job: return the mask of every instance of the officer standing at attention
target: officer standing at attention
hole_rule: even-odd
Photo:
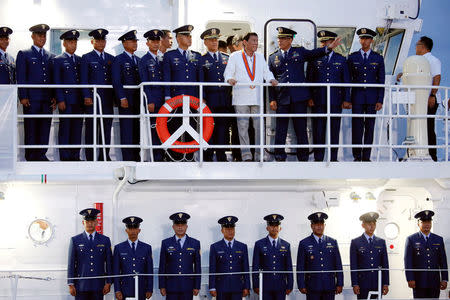
[[[82,98],[80,89],[60,88],[56,88],[56,99],[60,116],[59,129],[59,145],[81,145],[82,118],[64,118],[64,115],[77,114],[82,114]],[[80,64],[81,58],[75,54],[77,43],[80,33],[76,30],[68,30],[59,37],[63,42],[65,52],[57,56],[52,60],[53,66],[53,81],[55,84],[68,85],[78,85],[80,82]],[[60,161],[80,161],[80,148],[59,148]]]
[[[158,55],[158,50],[160,47],[162,35],[163,37],[163,32],[157,29],[153,29],[144,33],[144,38],[148,39],[146,44],[150,50],[141,58],[139,65],[139,73],[142,82],[159,82],[163,81],[162,72],[162,56]],[[157,113],[164,103],[164,86],[150,86],[148,85],[144,87],[144,91],[147,95],[148,105],[147,105],[149,113]],[[152,145],[160,145],[161,143],[156,131],[156,117],[150,117]],[[163,149],[153,149],[153,159],[158,162],[163,160]]]
[[[293,38],[297,32],[288,28],[282,27],[277,27],[279,49],[269,56],[269,69],[280,83],[305,83],[304,63],[318,58],[330,52],[340,44],[340,38],[335,39],[332,43],[325,47],[312,50],[308,50],[303,47],[292,47]],[[269,90],[270,108],[279,114],[294,113],[305,114],[307,111],[307,104],[311,97],[310,89],[307,87],[271,87]],[[308,144],[307,129],[307,117],[295,117],[293,120],[294,128],[297,138],[297,144],[304,145]],[[276,117],[276,124],[275,144],[282,145],[286,144],[287,129],[288,131],[289,118]],[[300,161],[307,161],[309,156],[309,148],[297,148],[297,159]],[[284,148],[275,148],[275,157],[276,161],[286,161],[287,155]]]
[[[163,63],[163,77],[165,82],[199,82],[198,74],[199,62],[201,54],[195,51],[189,50],[189,48],[192,44],[192,38],[191,33],[194,28],[192,25],[184,25],[172,31],[176,34],[176,37],[178,48],[167,52],[164,54]],[[198,97],[199,93],[199,86],[165,86],[165,100],[166,100],[179,95],[188,95]],[[190,162],[193,158],[193,154],[182,155],[169,149],[170,156],[175,160],[180,160],[184,159]],[[174,117],[168,125],[171,132],[175,132],[181,125],[182,121],[181,117]]]
[[[29,49],[19,51],[17,55],[16,66],[17,84],[41,84],[46,85],[52,83],[51,65],[50,61],[55,55],[43,49],[46,42],[46,32],[50,29],[48,25],[44,24],[39,24],[29,28],[32,33],[33,46]],[[46,155],[51,122],[51,118],[24,118],[24,137],[25,145],[42,145],[46,148],[36,149],[25,149],[25,159],[28,161],[48,161]],[[18,96],[23,107],[23,112],[28,115],[39,114],[51,114],[56,107],[52,89],[46,88],[20,88],[18,91]]]
[[[291,256],[290,243],[278,237],[282,228],[281,223],[284,217],[278,214],[272,214],[264,217],[264,219],[267,223],[268,236],[255,242],[252,267],[253,273],[253,288],[255,293],[259,294],[259,271],[272,271],[276,273],[264,273],[263,276],[263,300],[283,300],[286,296],[290,294],[293,288],[292,260]],[[277,273],[278,272],[289,272],[287,273]]]
[[[136,31],[132,30],[119,37],[118,41],[122,41],[124,52],[115,57],[112,66],[112,80],[117,100],[118,100],[119,114],[124,115],[138,115],[140,112],[140,96],[139,89],[124,89],[124,85],[137,85],[141,83],[139,75],[138,66],[140,59],[133,54],[137,49],[137,42]],[[120,118],[120,136],[122,145],[139,145],[139,140],[140,136],[139,129],[140,127],[138,118]],[[139,149],[135,148],[122,148],[122,155],[123,161],[140,161]]]
[[[414,216],[418,221],[419,232],[411,235],[407,238],[405,246],[404,262],[406,271],[406,278],[408,282],[408,286],[413,289],[413,294],[414,298],[439,298],[440,290],[446,290],[448,281],[447,260],[444,241],[442,237],[431,232],[432,224],[432,219],[434,212],[430,210],[425,210],[418,213]],[[411,269],[441,269],[441,271],[411,271]]]
[[[113,266],[113,275],[130,274],[153,274],[153,268],[152,247],[148,244],[138,240],[138,236],[141,230],[139,227],[143,220],[141,218],[134,216],[130,216],[121,221],[127,225],[125,230],[128,236],[127,240],[119,244],[114,247]],[[135,292],[135,280],[133,276],[128,277],[115,277],[114,280],[115,295],[118,300],[126,299],[128,297],[136,297]],[[148,299],[152,296],[153,288],[153,276],[139,276],[139,293],[138,300]]]
[[[95,231],[97,224],[97,215],[101,212],[94,208],[88,208],[79,212],[83,217],[84,232],[71,238],[70,243],[68,259],[68,267],[67,278],[101,276],[107,276],[112,274],[112,262],[111,243],[109,237],[103,235]],[[68,279],[69,289],[70,294],[79,300],[102,300],[103,296],[109,293],[112,281],[111,278],[93,279],[78,280]]]
[[[334,299],[335,295],[342,293],[343,281],[342,264],[338,245],[336,240],[328,236],[324,235],[325,221],[329,216],[322,212],[317,212],[307,216],[311,223],[311,228],[313,232],[311,235],[300,241],[298,249],[297,264],[297,271],[323,271],[319,273],[297,273],[297,282],[299,290],[302,294],[306,294],[307,300],[330,300]],[[332,272],[332,270],[340,270],[337,272]]]
[[[114,56],[104,51],[106,44],[106,37],[109,32],[105,29],[100,28],[91,31],[88,35],[92,37],[91,42],[94,49],[90,52],[83,55],[81,59],[81,84],[112,85],[111,73],[111,69]],[[114,98],[114,93],[113,89],[97,89],[97,93],[101,99],[101,112],[105,115],[113,115]],[[94,134],[93,129],[93,118],[86,118],[85,133],[86,144],[93,144],[94,139],[94,135],[98,144],[100,144],[101,130],[100,120],[97,121],[97,132]],[[93,104],[94,102],[93,89],[83,89],[84,105],[86,114],[93,114],[94,109]],[[112,118],[103,118],[104,135],[105,139],[104,144],[110,146],[111,138]],[[86,148],[86,158],[89,162],[93,160],[93,148]],[[110,149],[106,147],[107,160],[111,160],[109,154]],[[103,151],[100,149],[99,160],[103,160]],[[100,114],[100,105],[98,103],[96,113]]]
[[[187,220],[191,217],[187,213],[179,212],[169,216],[173,223],[173,228],[175,235],[162,241],[160,255],[159,274],[185,274],[189,276],[159,276],[159,287],[162,296],[166,296],[166,300],[192,300],[193,296],[197,296],[200,290],[201,276],[201,256],[200,241],[190,237],[186,234],[187,226]]]
[[[216,28],[212,28],[204,31],[200,36],[204,41],[207,51],[200,59],[199,77],[199,81],[204,82],[218,82],[223,83],[224,79],[224,71],[228,61],[228,55],[218,50],[218,39],[220,35],[220,30]],[[213,113],[229,113],[231,110],[231,87],[227,86],[210,86],[204,87],[203,102],[206,103]],[[221,117],[214,117],[214,130],[210,142],[211,145],[225,145],[227,141],[229,118]],[[227,159],[224,148],[220,149],[209,149],[205,151],[205,161],[213,161],[213,156],[215,151],[217,161],[227,162]]]
[[[374,115],[378,111],[382,109],[384,94],[384,87],[379,88],[353,87],[351,91],[351,99],[352,103],[351,107],[347,106],[346,108],[352,108],[352,114],[365,114],[369,116],[365,117],[352,117],[352,144],[358,144],[371,145],[373,142],[373,137],[375,121]],[[351,80],[352,83],[385,84],[385,69],[383,56],[371,50],[370,47],[376,34],[373,30],[366,28],[360,28],[357,32],[361,46],[361,49],[349,55],[348,62]],[[358,147],[352,149],[353,153],[354,161],[370,161],[371,148],[364,148]]]
[[[385,240],[374,235],[377,219],[379,218],[379,214],[375,212],[370,212],[362,215],[359,217],[365,232],[361,236],[356,238],[351,241],[350,250],[350,257],[351,277],[354,295],[357,295],[357,299],[367,299],[368,293],[371,291],[378,291],[378,271],[357,271],[363,269],[376,269],[378,268],[389,269],[389,265],[386,244]],[[382,270],[382,291],[383,295],[387,294],[389,290],[389,270]],[[377,298],[376,296],[372,298]]]
[[[221,224],[221,231],[223,235],[223,239],[211,245],[210,249],[209,268],[210,274],[215,273],[249,272],[249,265],[247,245],[235,240],[235,228],[238,218],[234,216],[227,216],[218,220],[218,223]],[[250,285],[250,274],[225,275],[209,275],[209,288],[211,296],[217,298],[217,300],[239,300],[249,295]]]
[[[15,84],[15,65],[14,58],[8,54],[6,51],[10,41],[9,36],[14,32],[8,27],[0,27],[0,84]]]
[[[331,50],[328,54],[314,61],[308,63],[307,72],[307,81],[317,83],[350,83],[350,78],[346,58]],[[331,87],[330,92],[330,112],[336,114],[341,114],[343,105],[347,106],[350,105],[350,89],[346,87]],[[327,87],[312,87],[313,96],[310,102],[313,113],[327,113]],[[315,117],[312,119],[313,125],[313,136],[314,144],[325,144],[327,121],[327,117]],[[340,122],[340,117],[331,117],[330,132],[330,136],[331,144],[339,144]],[[320,30],[317,35],[319,39],[321,47],[327,47],[336,39],[337,34],[333,32],[325,30]],[[325,152],[325,148],[314,148],[314,161],[323,161]],[[331,148],[331,161],[337,161],[338,152],[338,148]]]

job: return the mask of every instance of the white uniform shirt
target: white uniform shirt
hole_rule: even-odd
[[[230,55],[227,65],[224,72],[224,81],[226,82],[230,79],[234,79],[239,83],[251,83],[252,81],[247,72],[242,55],[242,51],[236,51]],[[233,89],[232,105],[257,105],[261,102],[260,95],[260,87],[251,88],[248,86],[234,86]],[[250,71],[252,71],[253,59],[256,59],[255,66],[255,76],[253,82],[258,83],[268,82],[274,78],[273,73],[269,70],[268,65],[263,55],[255,52],[251,59],[246,53],[246,56]]]
[[[441,75],[441,64],[440,60],[431,54],[431,52],[427,52],[427,53],[423,55],[428,61],[430,65],[431,76],[432,78],[438,75]],[[440,102],[440,96],[439,89],[436,95],[436,101],[439,102]],[[430,85],[432,85],[432,81],[431,80]]]

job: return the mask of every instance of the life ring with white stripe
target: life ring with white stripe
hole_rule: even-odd
[[[191,108],[198,111],[200,106],[200,100],[194,96],[184,95],[179,95],[167,100],[164,105],[160,109],[158,114],[169,114],[177,108],[183,106],[183,97],[189,97],[189,103]],[[156,117],[156,129],[158,136],[163,144],[169,139],[171,135],[168,129],[167,121],[169,120],[167,116]],[[212,135],[214,127],[214,120],[212,116],[203,116],[203,139],[208,142]],[[199,148],[174,148],[173,151],[180,153],[191,153],[195,152],[199,150]],[[188,142],[184,142],[176,140],[171,145],[200,145],[195,139]],[[208,106],[204,105],[203,108],[203,113],[208,114],[212,113]]]

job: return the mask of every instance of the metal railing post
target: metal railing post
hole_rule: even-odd
[[[134,276],[135,290],[135,297],[134,299],[138,300],[139,298],[139,276],[137,274]]]
[[[19,275],[15,274],[17,275],[12,276],[11,279],[12,296],[12,300],[16,300],[17,298],[17,289],[19,277]]]
[[[378,299],[381,299],[382,297],[382,269],[380,266],[378,269]]]
[[[144,160],[144,152],[143,148],[144,140],[144,130],[143,130],[145,125],[144,121],[145,115],[144,117],[145,111],[145,110],[143,98],[143,85],[140,85],[139,92],[140,99],[139,103],[140,105],[139,122],[140,124],[139,129],[140,137],[139,141],[140,157],[140,161],[143,162]],[[153,150],[152,148],[151,151]]]
[[[261,270],[259,272],[259,300],[263,300],[263,274]]]
[[[262,147],[264,139],[264,130],[265,132],[264,120],[263,113],[264,115],[263,94],[264,86],[260,86],[259,88],[259,92],[260,100],[258,106],[259,104],[259,116],[260,130],[259,135],[260,133],[260,139],[259,148],[257,149],[255,147],[255,154],[257,150],[258,150],[260,154],[260,158],[259,162],[261,167],[264,161],[264,147]],[[255,134],[257,134],[256,131]]]
[[[443,101],[443,106],[445,110],[445,143],[446,147],[444,148],[445,150],[445,162],[448,162],[449,156],[449,124],[448,112],[450,107],[449,106],[448,90],[446,87],[445,92],[445,98],[441,101]]]
[[[330,96],[331,89],[329,84],[327,84],[327,124],[326,128],[327,140],[327,165],[329,165],[331,160],[331,123],[330,125],[331,121],[330,112],[331,112],[330,105],[331,105]]]
[[[98,98],[94,96],[97,94],[97,88],[98,87],[94,86],[93,93],[93,103],[94,107],[93,108],[93,161],[96,162],[97,160],[97,103],[98,105],[97,99]]]
[[[203,87],[202,83],[200,83],[199,88],[199,106],[200,120],[199,141],[199,167],[202,167],[203,163],[203,153],[204,145],[203,147],[204,142],[203,135],[203,107],[204,109],[203,100]]]
[[[104,124],[102,106],[102,102],[101,98],[98,94],[94,94],[94,97],[98,98],[99,107],[100,119],[100,128],[102,141],[101,145],[102,143],[103,160],[106,161],[107,161],[106,152],[106,144],[104,128]],[[97,138],[96,136],[93,138]]]

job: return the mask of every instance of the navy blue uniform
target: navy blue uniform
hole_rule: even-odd
[[[159,274],[181,274],[192,275],[190,276],[179,276],[175,277],[163,276],[159,276],[159,289],[165,288],[167,293],[166,300],[187,300],[193,298],[193,289],[200,289],[201,277],[201,257],[200,242],[193,238],[187,236],[182,248],[180,248],[176,240],[176,236],[173,236],[162,241],[160,255]],[[195,274],[199,276],[191,276]]]
[[[258,270],[277,272],[280,271],[292,271],[292,262],[290,244],[279,237],[275,248],[271,243],[268,236],[255,242],[252,267],[253,273],[252,279],[253,281],[253,288],[259,288]],[[286,290],[293,290],[293,273],[263,273],[263,299],[283,300],[286,296]]]
[[[409,236],[406,241],[404,259],[405,269],[442,269],[442,272],[436,271],[429,272],[423,271],[406,271],[406,277],[407,281],[415,281],[416,287],[413,291],[414,298],[439,298],[440,288],[440,281],[448,281],[447,260],[444,241],[442,237],[431,232],[427,241],[426,241],[421,232],[418,232]]]
[[[210,245],[209,271],[211,273],[249,272],[248,248],[246,244],[234,240],[231,250],[224,239]],[[216,289],[217,293],[217,299],[220,300],[225,299],[238,300],[242,299],[242,293],[244,289],[250,289],[250,274],[239,274],[237,275],[229,275],[225,276],[221,275],[209,275],[209,289]]]
[[[56,99],[57,103],[65,102],[66,108],[64,111],[59,111],[60,116],[59,125],[59,145],[81,145],[82,118],[64,118],[63,116],[67,114],[82,114],[82,104],[81,89],[59,88],[56,91]],[[75,54],[72,58],[66,52],[52,59],[53,67],[53,82],[56,84],[65,84],[76,85],[80,83],[80,64],[81,58]],[[80,161],[80,148],[59,148],[60,160],[65,161]]]
[[[147,54],[142,57],[139,64],[139,71],[140,77],[142,82],[159,82],[163,81],[162,72],[162,56],[156,56],[156,60],[148,51]],[[144,92],[146,93],[148,104],[154,104],[155,108],[154,113],[157,113],[161,107],[164,103],[164,86],[144,86]],[[161,142],[157,134],[155,124],[156,126],[156,118],[151,116],[150,122],[153,127],[151,128],[152,144],[155,145],[161,145]],[[163,149],[153,149],[154,161],[163,161]]]
[[[388,269],[389,265],[386,244],[385,240],[375,236],[372,236],[373,240],[370,244],[364,234],[363,235],[352,240],[350,247],[350,261],[352,286],[358,285],[360,288],[360,293],[357,297],[360,299],[367,299],[369,291],[378,291],[378,271],[356,271],[362,269],[375,269],[379,268]],[[389,285],[389,271],[382,271],[382,286]]]
[[[297,271],[315,271],[342,270],[342,263],[337,241],[330,237],[324,235],[321,237],[322,241],[320,244],[314,238],[313,234],[312,235],[300,241],[298,249],[297,262]],[[343,272],[325,272],[323,273],[297,273],[297,283],[299,289],[307,288],[307,299],[311,300],[322,299],[320,300],[334,299],[336,287],[343,286]]]
[[[128,115],[138,115],[140,112],[140,104],[139,89],[124,89],[123,85],[136,85],[140,84],[140,80],[138,68],[139,58],[135,56],[136,64],[133,60],[125,51],[123,53],[115,57],[112,67],[112,80],[117,100],[117,104],[119,108],[119,114]],[[138,145],[140,140],[139,121],[138,117],[134,119],[128,118],[120,118],[120,128],[121,144],[126,145]],[[124,161],[139,161],[139,150],[135,148],[122,148],[122,156]],[[124,98],[128,99],[128,108],[124,108],[120,106],[120,100]]]
[[[306,61],[310,61],[318,58],[326,54],[326,48],[320,48],[312,50],[308,50],[303,47],[291,47],[288,51],[287,57],[284,57],[281,49],[270,55],[268,63],[271,71],[279,83],[301,83],[305,82],[305,78],[304,65]],[[304,114],[307,110],[307,100],[311,99],[310,89],[306,87],[275,87],[269,89],[269,101],[277,101],[277,114],[296,113]],[[295,117],[293,122],[298,144],[308,144],[307,131],[306,132],[307,122],[307,118],[303,117]],[[276,127],[275,144],[282,145],[286,143],[287,130],[289,122],[289,118],[282,118],[278,117],[276,120]],[[308,161],[309,149],[305,148],[298,148],[297,153],[297,157],[299,161]],[[275,148],[275,158],[278,160],[285,160],[287,156],[284,148]]]
[[[43,49],[42,50],[42,56],[33,46],[29,49],[19,51],[17,55],[16,66],[17,84],[41,84],[46,85],[52,83],[52,73],[50,61],[55,55]],[[18,96],[20,100],[24,99],[28,99],[30,103],[30,107],[23,107],[24,114],[52,114],[51,101],[53,94],[52,90],[48,88],[22,88],[18,90]],[[50,128],[51,122],[51,118],[35,118],[37,119],[24,118],[24,137],[25,145],[48,145]],[[25,158],[29,161],[44,161],[48,160],[45,155],[47,151],[47,148],[40,149],[25,149]]]
[[[362,56],[361,51],[356,51],[349,55],[348,60],[348,64],[352,83],[385,84],[385,69],[383,57],[372,50],[366,60]],[[384,93],[384,88],[366,88],[356,87],[351,89],[352,113],[357,114],[364,114],[371,115],[376,114],[375,107],[375,103],[383,103]],[[373,136],[375,121],[374,117],[369,116],[364,118],[356,117],[352,117],[352,144],[358,144],[371,145],[373,142]],[[366,161],[370,161],[371,148],[353,148],[353,155],[355,160],[359,161],[361,160]]]
[[[209,53],[204,54],[200,59],[199,77],[199,81],[204,82],[223,82],[224,80],[223,74],[228,61],[228,55],[227,55],[218,51],[217,60]],[[203,97],[206,103],[213,113],[229,113],[231,109],[231,87],[226,86],[214,87],[210,86],[203,89]],[[227,137],[229,122],[229,118],[221,117],[215,117],[214,122],[214,131],[209,143],[212,145],[225,145],[227,142]],[[227,161],[225,149],[209,149],[205,151],[205,161],[213,161],[214,150],[216,153],[217,161]]]
[[[150,245],[140,241],[136,241],[135,251],[134,252],[128,240],[127,240],[114,247],[113,265],[113,275],[140,273],[138,274],[153,274],[153,267],[152,248]],[[121,292],[124,297],[135,297],[135,280],[133,276],[128,277],[114,277],[114,284],[115,292]],[[139,300],[145,300],[145,292],[153,292],[153,276],[139,276]]]
[[[332,51],[331,53],[315,61],[308,63],[307,72],[307,81],[315,83],[350,83],[350,78],[347,63],[345,58],[341,55]],[[330,91],[330,113],[341,113],[343,101],[350,101],[350,88],[332,87]],[[314,104],[312,108],[314,113],[327,113],[327,91],[326,87],[312,88]],[[314,144],[325,144],[327,117],[313,118],[313,138]],[[340,122],[340,117],[332,117],[330,126],[331,134],[330,136],[331,144],[339,144]],[[314,160],[323,162],[325,150],[324,148],[314,148]],[[337,161],[338,148],[331,148],[331,161]]]
[[[111,73],[111,69],[114,58],[110,53],[103,52],[104,57],[102,60],[95,50],[83,55],[81,59],[81,77],[80,84],[112,85]],[[101,104],[102,114],[113,115],[114,97],[114,93],[113,89],[97,89],[97,92],[101,99]],[[85,136],[86,144],[93,144],[94,137],[93,126],[93,118],[85,118]],[[105,139],[104,144],[109,145],[111,141],[111,136],[112,118],[104,118],[103,121]],[[87,88],[82,90],[83,98],[91,98],[94,104],[93,88],[92,90]],[[97,131],[95,135],[98,143],[101,143],[101,127],[100,122],[97,122]],[[89,162],[93,160],[93,149],[89,148],[86,148],[86,158]],[[94,105],[89,106],[85,106],[84,109],[86,114],[93,114]],[[109,153],[109,148],[106,148],[107,159],[110,160]],[[101,161],[103,158],[103,152],[101,149],[99,157]],[[97,114],[100,114],[100,106],[98,103],[97,108]]]
[[[84,232],[71,238],[70,243],[68,259],[68,269],[67,274],[68,278],[99,276],[106,276],[112,274],[112,255],[110,238],[96,232],[92,242],[90,242],[86,232]],[[69,279],[67,284],[74,284],[76,289],[77,295],[74,299],[103,299],[103,288],[106,283],[112,283],[111,278],[102,279],[76,280]]]
[[[9,55],[9,54],[5,53],[3,56],[0,51],[0,84],[12,84],[16,83],[15,69],[15,65],[14,58]]]

